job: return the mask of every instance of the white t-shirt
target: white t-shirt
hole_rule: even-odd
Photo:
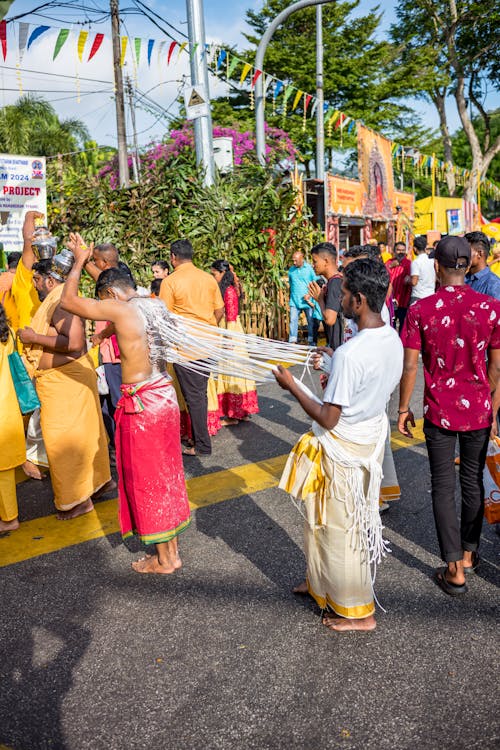
[[[398,334],[391,326],[385,325],[378,328],[362,330],[335,351],[332,360],[332,368],[328,383],[323,395],[324,402],[342,406],[342,418],[344,422],[353,424],[373,418],[384,412],[390,397],[401,378],[403,366],[403,347]]]
[[[411,299],[422,299],[435,293],[435,285],[436,279],[434,267],[434,260],[429,257],[426,252],[421,252],[411,264],[410,276],[418,276],[418,283],[412,288],[411,295]]]

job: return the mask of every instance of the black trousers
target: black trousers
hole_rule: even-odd
[[[484,493],[482,477],[488,444],[489,428],[462,432],[444,429],[433,424],[426,419],[423,424],[430,464],[433,511],[442,559],[446,562],[455,562],[463,558],[463,551],[473,551],[478,549],[483,518],[484,504]],[[461,519],[459,523],[455,500],[455,448],[457,437],[459,442],[460,458],[459,476],[462,496],[461,509]]]
[[[120,387],[122,383],[122,378],[121,363],[104,363],[104,369],[109,391],[108,395],[100,396],[104,424],[109,438],[111,447],[114,448],[115,440],[115,423],[114,416],[117,403],[121,396],[121,392]]]
[[[207,378],[201,374],[189,370],[181,365],[175,364],[174,369],[183,395],[189,410],[191,422],[193,438],[196,451],[200,454],[211,454],[211,442],[208,430],[207,421],[208,408],[207,385]]]
[[[403,326],[406,316],[408,308],[404,307],[398,307],[395,311],[395,321],[397,321],[399,325],[398,327],[399,335],[401,336]]]

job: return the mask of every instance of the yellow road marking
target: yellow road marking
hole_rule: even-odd
[[[6,566],[91,540],[101,538],[119,531],[117,512],[117,499],[97,503],[93,512],[69,521],[58,521],[54,515],[42,517],[21,523],[19,530],[0,540],[0,567]],[[196,509],[257,492],[277,486],[288,454],[279,456],[254,463],[249,463],[228,469],[189,479],[186,483],[191,508]],[[410,447],[423,442],[422,420],[419,420],[412,441],[395,432],[392,433],[393,450]]]

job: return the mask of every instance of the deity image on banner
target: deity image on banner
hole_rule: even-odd
[[[394,185],[392,165],[391,142],[382,136],[361,125],[358,125],[358,142],[359,176],[364,184],[365,192],[365,199],[363,209],[364,213],[378,220],[391,220],[393,216],[393,201]]]

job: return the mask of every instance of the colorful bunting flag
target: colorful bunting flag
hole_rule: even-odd
[[[4,61],[6,60],[7,48],[7,30],[6,21],[2,20],[0,23],[0,39],[3,57]]]
[[[29,32],[30,25],[29,23],[21,22],[19,25],[19,33],[18,46],[19,58],[20,62],[22,61],[26,45]]]
[[[294,99],[293,104],[291,109],[292,113],[296,108],[304,92],[300,90],[298,90]]]
[[[251,69],[252,69],[252,65],[249,63],[245,63],[240,77],[240,85],[243,84],[243,83]]]
[[[94,39],[88,59],[88,62],[93,58],[99,49],[102,43],[104,38],[104,34],[100,33],[97,33],[94,38]]]
[[[148,66],[152,65],[151,64],[151,58],[155,42],[155,40],[153,39],[149,39],[148,41],[147,56],[148,62]]]
[[[58,35],[55,46],[53,56],[53,60],[55,60],[67,39],[69,34],[69,29],[61,29]]]
[[[252,78],[251,85],[252,88],[254,88],[257,81],[262,74],[262,71],[260,70],[256,70]]]
[[[227,78],[231,77],[235,69],[240,61],[237,57],[233,55],[231,58],[227,68]],[[229,56],[228,54],[228,58],[229,60]]]
[[[82,59],[85,46],[89,33],[90,32],[82,30],[79,34],[77,44],[77,51],[80,62],[82,62]]]
[[[136,37],[134,40],[135,53],[137,64],[139,64],[140,60],[140,55],[142,43],[142,39]]]
[[[279,80],[277,80],[275,85],[273,94],[273,98],[276,99],[279,95],[284,86],[283,82]]]
[[[163,51],[166,45],[166,43],[165,41],[161,41],[159,45],[158,52],[158,62],[159,64],[163,54]]]
[[[170,43],[167,59],[167,65],[169,65],[171,60],[171,58],[176,46],[178,45],[178,41],[174,41]]]
[[[186,48],[188,44],[187,40],[186,42],[183,42],[179,47],[178,55],[177,60],[179,60],[181,54]]]
[[[27,49],[29,50],[30,46],[43,34],[51,28],[45,25],[41,25],[34,29],[29,38],[27,45]]]
[[[124,36],[126,37],[121,37],[121,51],[120,62],[120,66],[123,67],[125,59],[127,49],[128,41],[128,37]]]
[[[220,67],[226,58],[227,54],[226,50],[225,49],[221,49],[217,58],[217,63],[216,68],[218,71]]]

